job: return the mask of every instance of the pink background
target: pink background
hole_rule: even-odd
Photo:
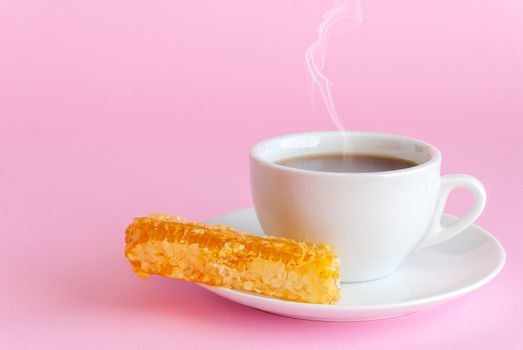
[[[144,281],[135,276],[123,255],[124,229],[133,217],[153,212],[176,214],[197,220],[250,205],[247,154],[254,142],[283,133],[334,128],[320,103],[316,115],[309,99],[303,60],[304,49],[311,43],[322,14],[333,4],[326,0],[102,1],[4,1],[0,1],[0,212],[1,231],[0,348],[187,348],[268,349],[284,346],[306,349],[389,349],[426,348],[520,349],[523,345],[522,322],[523,237],[521,232],[523,151],[523,4],[517,0],[363,1],[364,23],[358,30],[334,39],[327,58],[327,73],[332,79],[339,110],[347,129],[399,133],[427,140],[440,148],[444,156],[444,173],[470,173],[481,179],[488,191],[489,203],[479,222],[503,243],[509,256],[505,269],[492,283],[462,299],[408,317],[374,322],[332,324],[281,318],[226,301],[195,285],[154,277]],[[470,200],[465,193],[457,193],[446,211],[461,214]]]

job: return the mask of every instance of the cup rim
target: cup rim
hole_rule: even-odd
[[[419,172],[432,165],[441,161],[441,153],[436,147],[429,143],[415,138],[399,135],[387,133],[362,131],[311,131],[286,134],[265,139],[255,144],[250,151],[250,158],[264,165],[277,170],[306,175],[337,177],[370,177],[397,176]],[[285,166],[263,159],[259,153],[260,149],[267,143],[285,139],[291,137],[302,137],[316,135],[322,136],[329,135],[338,135],[341,133],[348,135],[353,135],[379,137],[383,137],[401,141],[417,143],[428,148],[431,158],[427,161],[412,167],[402,169],[377,172],[345,173],[337,172],[324,172],[313,170],[299,169]]]

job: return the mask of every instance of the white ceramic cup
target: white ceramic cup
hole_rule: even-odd
[[[253,147],[250,154],[251,186],[256,213],[265,234],[288,237],[303,241],[332,244],[341,262],[342,282],[356,282],[377,279],[392,273],[413,250],[442,242],[461,232],[475,221],[483,210],[486,202],[486,194],[481,182],[468,175],[440,175],[441,153],[430,144],[412,138],[378,133],[359,132],[310,132],[281,136],[260,142]],[[415,161],[419,165],[399,170],[367,173],[339,173],[297,169],[275,163],[296,156],[332,153],[340,153],[344,149],[352,153],[391,156]],[[450,225],[442,226],[440,221],[449,193],[456,188],[466,188],[474,195],[474,203],[467,213]]]

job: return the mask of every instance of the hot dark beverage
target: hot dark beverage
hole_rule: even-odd
[[[334,154],[326,154],[308,155],[289,158],[278,161],[277,164],[298,169],[326,172],[347,173],[364,173],[389,171],[403,169],[419,165],[416,162],[402,158],[379,155],[357,154],[345,154],[338,153]]]

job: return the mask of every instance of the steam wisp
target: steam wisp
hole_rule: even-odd
[[[359,0],[336,0],[332,8],[325,13],[322,21],[318,26],[316,39],[305,52],[305,60],[306,66],[312,85],[312,89],[320,94],[329,115],[338,130],[343,132],[344,128],[335,106],[331,90],[331,81],[323,72],[325,65],[326,52],[331,37],[334,33],[334,25],[343,25],[343,32],[351,31],[362,23],[363,19]],[[344,149],[346,143],[344,135]]]

